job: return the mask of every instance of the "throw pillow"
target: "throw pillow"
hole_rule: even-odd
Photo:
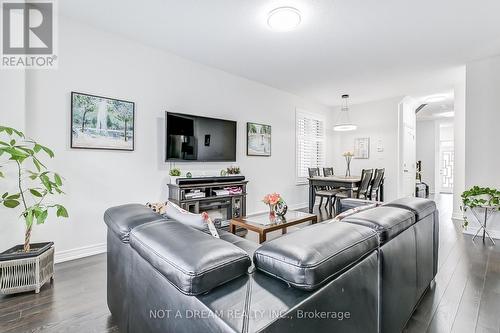
[[[164,215],[169,218],[177,221],[187,225],[191,227],[205,232],[210,233],[208,225],[208,218],[207,220],[208,215],[200,214],[195,214],[187,211],[183,209],[174,203],[167,200],[166,206],[164,210]]]
[[[345,218],[352,215],[357,213],[363,211],[377,207],[377,204],[375,203],[371,203],[373,204],[369,204],[353,208],[346,211],[342,213],[337,215],[333,220],[334,221],[340,221]]]

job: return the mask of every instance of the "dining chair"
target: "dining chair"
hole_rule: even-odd
[[[340,191],[323,186],[314,186],[315,197],[320,197],[320,202],[319,206],[321,210],[324,197],[326,199],[325,206],[328,210],[330,217],[333,213],[333,207],[335,204],[336,198],[336,194]],[[308,168],[309,177],[311,178],[320,176],[319,168]]]
[[[379,200],[379,192],[384,180],[385,169],[383,168],[381,169],[375,169],[375,171],[372,183],[368,194],[368,198],[371,200]]]
[[[327,168],[323,168],[323,175],[326,177],[333,176],[334,174],[334,172],[333,167],[329,167]]]
[[[363,169],[362,172],[361,177],[360,184],[357,190],[356,191],[356,198],[360,199],[361,198],[367,199],[369,198],[369,194],[368,194],[372,181],[373,169]]]
[[[358,187],[352,189],[352,196],[350,196],[348,192],[344,189],[340,188],[336,196],[337,199],[342,199],[351,197],[360,199],[361,198],[368,199],[369,197],[368,192],[369,194],[369,188],[371,184],[372,180],[373,169],[363,169]]]

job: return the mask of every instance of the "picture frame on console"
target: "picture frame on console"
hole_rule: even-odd
[[[271,126],[269,125],[247,122],[247,156],[262,156],[267,157],[271,156]]]
[[[133,151],[135,138],[135,103],[130,101],[76,92],[71,92],[71,148]]]

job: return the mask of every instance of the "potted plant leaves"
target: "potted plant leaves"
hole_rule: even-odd
[[[49,212],[54,213],[58,217],[68,217],[68,212],[64,206],[50,201],[54,196],[64,193],[62,189],[63,179],[59,174],[48,170],[42,161],[43,157],[54,158],[52,150],[26,137],[21,131],[8,127],[0,126],[0,177],[0,181],[6,183],[7,180],[12,180],[14,189],[9,192],[0,193],[0,205],[6,208],[20,211],[19,217],[25,224],[24,244],[14,246],[0,254],[0,294],[7,294],[34,290],[38,293],[42,285],[50,279],[53,279],[54,251],[53,242],[37,243],[31,243],[31,235],[35,224],[43,224],[49,217]]]
[[[170,183],[173,184],[175,184],[178,178],[180,178],[181,174],[181,170],[178,168],[173,168],[169,170],[170,179]]]

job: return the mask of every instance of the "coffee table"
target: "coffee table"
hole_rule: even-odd
[[[282,234],[287,233],[287,227],[310,221],[313,224],[317,223],[317,215],[292,210],[287,212],[285,216],[281,217],[267,213],[263,213],[245,217],[237,218],[233,218],[230,223],[230,232],[234,234],[236,231],[236,227],[239,227],[259,233],[259,243],[265,242],[267,233],[278,230],[282,230]]]

